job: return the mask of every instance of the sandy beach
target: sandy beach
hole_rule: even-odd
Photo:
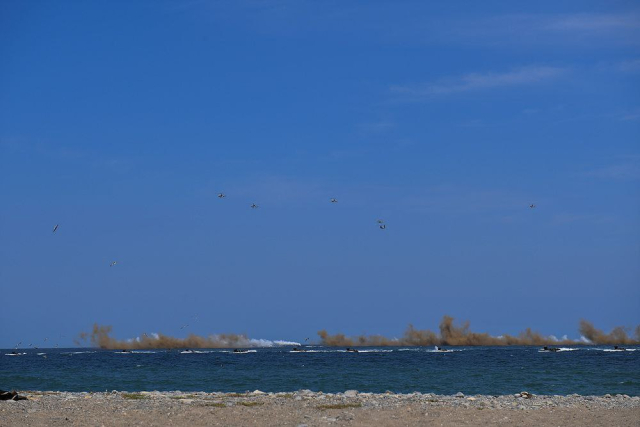
[[[0,426],[130,426],[134,425],[157,426],[309,426],[412,426],[423,425],[446,426],[514,425],[529,426],[640,426],[640,398],[623,395],[587,396],[532,396],[519,394],[502,396],[466,396],[461,393],[451,396],[418,393],[404,394],[386,393],[382,394],[360,393],[354,390],[333,394],[304,390],[291,393],[265,393],[257,390],[249,393],[130,392],[81,393],[21,391],[19,395],[26,396],[28,401],[0,401]]]

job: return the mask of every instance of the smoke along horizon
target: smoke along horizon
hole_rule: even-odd
[[[439,333],[427,329],[419,330],[410,324],[401,338],[388,338],[381,335],[358,336],[350,337],[340,333],[331,336],[326,330],[319,330],[320,344],[333,347],[380,346],[493,346],[526,345],[540,346],[545,345],[635,345],[640,344],[640,324],[635,328],[633,337],[629,333],[630,328],[617,327],[608,333],[594,327],[592,323],[586,320],[581,320],[579,326],[580,340],[574,340],[563,337],[559,339],[553,336],[545,336],[528,328],[516,336],[507,334],[496,336],[471,331],[469,321],[456,326],[453,317],[445,315],[439,325]],[[82,332],[75,341],[77,345],[88,342],[90,346],[105,349],[127,349],[132,350],[190,348],[248,348],[282,346],[301,346],[299,342],[257,339],[253,339],[243,334],[214,334],[207,336],[190,334],[185,338],[179,338],[157,333],[146,334],[132,339],[119,340],[111,336],[112,327],[108,325],[100,325],[95,323],[91,332]]]
[[[640,324],[635,328],[634,333],[635,337],[630,336],[625,327],[616,327],[609,334],[594,327],[592,323],[586,320],[581,320],[579,326],[580,340],[572,340],[565,337],[559,339],[553,336],[545,336],[528,328],[516,336],[506,334],[499,336],[492,336],[487,333],[472,332],[468,320],[459,326],[454,325],[454,318],[445,315],[439,325],[439,334],[430,330],[417,330],[410,324],[401,338],[389,338],[379,335],[365,335],[350,337],[340,333],[331,336],[325,329],[318,332],[322,345],[334,347],[379,346],[476,346],[543,345],[583,345],[587,344],[602,345],[627,345],[640,344]]]
[[[199,348],[237,348],[270,347],[275,345],[279,345],[280,341],[260,340],[251,339],[243,334],[220,334],[210,335],[205,337],[193,334],[189,334],[186,338],[180,338],[168,336],[161,333],[143,334],[143,337],[136,337],[135,339],[119,340],[110,336],[113,328],[109,325],[100,325],[94,324],[91,332],[81,332],[76,342],[77,345],[88,341],[92,347],[97,347],[103,349],[126,349],[131,350],[154,349]],[[290,344],[301,345],[298,343],[292,343]]]

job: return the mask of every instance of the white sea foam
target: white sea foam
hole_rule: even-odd
[[[95,353],[95,351],[79,351],[75,352],[63,352],[59,354],[71,355],[78,354],[82,354]]]
[[[440,353],[444,353],[457,352],[464,351],[464,349],[446,349],[438,350],[434,348],[435,349],[427,349],[420,347],[416,347],[418,348],[402,348],[395,350],[398,351],[410,351],[419,352]]]
[[[330,350],[315,350],[311,349],[311,350],[298,351],[290,350],[289,353],[382,353],[391,352],[394,350],[388,349],[366,349],[358,350],[353,352],[342,349]]]
[[[8,356],[16,356],[25,355],[28,353],[9,353],[4,355]]]
[[[290,341],[280,340],[277,340],[273,341],[274,345],[279,346],[301,346],[301,343]]]
[[[556,349],[558,350],[549,350],[539,349],[538,352],[560,352],[573,351],[577,351],[581,349],[579,348],[574,348],[560,347]]]
[[[430,350],[426,350],[427,352],[438,353],[447,353],[459,351],[463,351],[460,349],[444,349],[440,347],[436,346],[434,346],[434,348]]]
[[[277,340],[257,339],[250,339],[249,344],[253,347],[266,347],[289,346],[301,346],[301,344],[297,342],[281,340]]]

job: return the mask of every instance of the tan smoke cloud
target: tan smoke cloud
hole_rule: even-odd
[[[449,316],[444,316],[439,326],[439,335],[430,330],[417,330],[410,324],[401,338],[393,339],[386,338],[379,335],[348,337],[343,334],[330,335],[325,329],[318,332],[322,345],[347,347],[362,346],[431,346],[435,345],[456,346],[494,346],[517,345],[567,345],[586,344],[582,341],[576,341],[567,339],[559,340],[553,337],[545,336],[528,328],[516,336],[506,334],[498,337],[492,336],[487,333],[479,333],[471,331],[469,321],[465,322],[458,326],[454,325],[454,319]],[[624,328],[620,327],[615,328],[608,334],[595,328],[590,322],[583,320],[580,324],[580,334],[594,344],[610,345],[617,344],[625,345],[632,344],[640,344],[640,324],[635,330],[635,338],[629,336]]]
[[[112,327],[94,324],[91,333],[83,332],[79,334],[78,344],[89,341],[91,346],[106,349],[161,349],[188,348],[243,348],[255,346],[246,335],[226,334],[211,335],[206,337],[190,334],[185,338],[177,338],[161,334],[144,335],[141,337],[131,340],[119,340],[111,337]]]
[[[379,335],[349,337],[343,334],[330,335],[325,329],[318,332],[322,345],[337,347],[376,346],[470,346],[543,345],[567,345],[586,344],[582,341],[560,340],[543,335],[528,328],[516,336],[506,334],[498,337],[471,331],[469,321],[456,326],[452,317],[444,316],[439,326],[439,334],[430,330],[420,330],[409,324],[401,338],[389,338]],[[129,340],[119,340],[111,336],[112,326],[94,324],[91,332],[80,333],[77,344],[89,342],[91,346],[106,349],[154,349],[193,348],[243,348],[257,346],[256,342],[241,334],[218,334],[205,337],[192,334],[183,339],[160,334],[147,335]],[[635,328],[634,336],[630,336],[624,327],[616,327],[608,334],[594,327],[592,323],[582,319],[579,329],[580,334],[593,344],[610,345],[621,345],[640,344],[640,325]]]
[[[633,344],[638,344],[640,341],[640,324],[635,329],[635,338],[628,335],[627,330],[623,327],[615,327],[608,335],[601,330],[595,328],[591,322],[584,320],[580,320],[580,334],[592,342],[600,344],[609,345],[620,344],[624,345]]]

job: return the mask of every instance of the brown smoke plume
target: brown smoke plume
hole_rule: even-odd
[[[246,335],[224,334],[213,335],[206,337],[190,334],[185,338],[176,338],[161,334],[144,335],[133,340],[119,340],[110,336],[112,330],[112,326],[102,326],[94,323],[91,333],[83,332],[79,334],[79,339],[76,343],[89,341],[91,346],[106,349],[164,349],[187,348],[243,348],[255,346]]]
[[[638,344],[640,341],[640,324],[635,329],[635,339],[629,336],[628,335],[624,327],[616,327],[608,334],[594,327],[593,324],[585,320],[580,320],[580,334],[590,341],[595,343],[608,345],[621,344],[625,345],[634,344]]]
[[[329,346],[352,347],[357,346],[432,346],[436,345],[455,346],[488,346],[529,345],[539,346],[546,345],[583,345],[588,343],[581,341],[576,341],[567,339],[559,340],[553,337],[545,336],[528,328],[516,336],[506,334],[498,337],[492,336],[487,333],[480,333],[472,332],[468,321],[459,326],[454,325],[454,319],[449,316],[444,316],[439,326],[440,334],[427,330],[417,330],[410,324],[401,338],[390,339],[379,335],[367,336],[348,337],[343,334],[329,335],[325,329],[318,332],[322,345]],[[640,324],[635,330],[635,339],[629,336],[623,327],[618,327],[608,334],[595,328],[590,322],[583,320],[580,323],[580,334],[592,344],[612,345],[617,344],[625,345],[634,344],[640,344]]]

